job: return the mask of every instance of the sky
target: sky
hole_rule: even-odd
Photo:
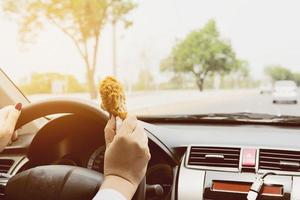
[[[135,81],[141,69],[146,68],[152,73],[158,82],[166,79],[165,75],[159,72],[159,64],[162,59],[168,56],[176,41],[182,39],[191,31],[203,27],[209,19],[215,19],[222,37],[230,40],[233,47],[238,57],[249,62],[252,76],[258,79],[263,77],[263,67],[270,64],[279,64],[292,70],[300,72],[300,28],[299,24],[300,16],[300,0],[136,0],[138,7],[131,13],[130,17],[133,21],[133,26],[125,30],[120,24],[117,28],[117,58],[118,74],[120,78],[126,81]],[[66,36],[54,27],[50,25],[40,32],[34,44],[24,46],[18,40],[18,25],[1,12],[0,17],[0,67],[10,75],[14,80],[18,81],[34,72],[57,72],[73,74],[82,82],[85,78],[85,70],[83,62],[73,44]],[[97,80],[112,73],[112,28],[108,24],[102,32],[96,75]]]

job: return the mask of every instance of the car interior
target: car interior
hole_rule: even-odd
[[[295,123],[276,123],[245,120],[223,120],[219,117],[213,120],[208,118],[176,116],[140,116],[139,119],[143,124],[148,136],[151,156],[145,179],[138,188],[134,199],[171,199],[186,200],[245,199],[253,187],[254,183],[262,181],[258,199],[300,199],[300,172],[299,125]],[[1,107],[19,102],[23,103],[24,107],[20,118],[17,124],[19,139],[7,147],[0,155],[1,186],[0,199],[30,199],[33,192],[32,188],[37,188],[34,193],[48,194],[48,199],[54,199],[58,194],[65,199],[88,199],[92,197],[103,181],[102,177],[105,147],[104,134],[104,127],[108,119],[108,115],[96,105],[78,99],[52,99],[31,103],[14,84],[2,70],[0,76],[0,103]],[[30,172],[17,175],[27,170]]]
[[[32,0],[28,1],[0,0],[0,145],[3,140],[0,155],[0,200],[98,200],[104,192],[133,200],[300,200],[300,42],[299,13],[300,1],[244,0],[163,0]],[[132,115],[136,116],[139,122],[133,117],[137,128],[127,126],[125,142],[117,144],[122,123]],[[9,109],[19,116],[14,132],[7,127],[15,123],[7,123]],[[109,161],[119,168],[125,163],[127,168],[119,173],[108,173]],[[114,152],[120,159],[109,159],[110,147],[121,148]],[[108,135],[107,122],[115,117],[116,121],[110,128],[112,139]],[[105,187],[110,177],[114,178],[109,187]]]

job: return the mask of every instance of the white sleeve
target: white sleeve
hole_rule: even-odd
[[[94,196],[93,200],[126,200],[126,199],[122,194],[115,190],[111,189],[103,189],[99,190],[95,197]]]

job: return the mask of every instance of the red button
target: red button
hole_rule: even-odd
[[[257,150],[253,148],[245,148],[244,150],[243,148],[242,155],[242,167],[255,167],[256,163],[256,154]]]

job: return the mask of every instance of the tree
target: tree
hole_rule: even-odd
[[[284,80],[293,80],[294,77],[292,72],[290,70],[279,65],[270,65],[265,68],[265,74],[269,76],[273,81]]]
[[[236,62],[236,66],[233,71],[235,73],[237,73],[240,78],[248,78],[250,75],[249,67],[249,63],[245,60],[243,60],[237,59]]]
[[[221,39],[214,20],[210,20],[202,29],[194,31],[188,34],[186,38],[175,45],[172,50],[170,56],[165,59],[161,62],[161,71],[171,71],[175,73],[192,73],[195,77],[196,83],[200,91],[202,91],[204,82],[206,77],[210,74],[217,72],[223,73],[227,73],[233,70],[238,67],[238,63],[234,52],[229,42]]]
[[[298,84],[296,85],[300,86],[300,73],[293,73],[293,80]]]
[[[20,26],[19,30],[21,41],[26,42],[30,41],[37,35],[37,31],[44,28],[45,21],[49,22],[55,26],[64,33],[67,37],[71,39],[78,51],[85,64],[87,80],[91,98],[94,99],[97,95],[97,91],[94,79],[97,63],[97,56],[99,49],[99,43],[101,32],[106,24],[110,22],[116,23],[117,21],[124,22],[126,28],[132,23],[125,17],[136,5],[129,0],[33,0],[29,1],[25,0],[21,0],[17,1],[13,0],[3,0],[3,10],[11,16],[18,22]]]

